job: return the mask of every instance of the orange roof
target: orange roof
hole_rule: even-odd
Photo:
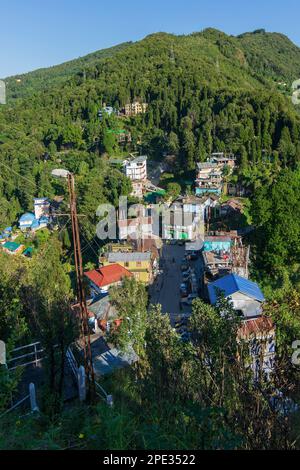
[[[132,273],[120,265],[118,264],[110,264],[112,265],[105,266],[92,271],[85,272],[85,276],[89,278],[93,283],[99,287],[104,287],[121,281],[124,277],[128,277],[132,276]]]

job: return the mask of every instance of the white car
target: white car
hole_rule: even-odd
[[[197,299],[198,298],[200,297],[196,294],[189,294],[188,297],[182,300],[182,303],[188,305],[192,305],[193,300]]]

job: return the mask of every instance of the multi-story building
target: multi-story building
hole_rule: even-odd
[[[128,219],[123,219],[118,221],[119,231],[119,239],[122,240],[133,239],[137,239],[149,238],[152,236],[153,226],[153,222],[152,217],[137,216],[139,217]]]
[[[262,305],[265,300],[264,296],[258,285],[256,283],[235,274],[230,274],[208,284],[208,292],[210,303],[213,305],[217,304],[218,294],[221,293],[230,301],[234,309],[242,314],[245,319],[256,318],[260,316],[262,312]]]
[[[195,183],[196,189],[196,195],[200,196],[206,193],[211,193],[221,195],[223,188],[224,176],[223,178],[224,169],[228,168],[231,173],[236,164],[236,157],[231,154],[227,155],[221,152],[211,154],[210,158],[205,162],[197,164],[197,175]]]
[[[34,201],[34,211],[35,217],[38,221],[39,220],[43,217],[49,218],[50,214],[50,202],[48,198],[35,198]]]
[[[189,212],[184,210],[184,206],[179,204],[171,206],[168,210],[163,211],[162,218],[162,239],[170,239],[192,241],[197,239],[202,234],[204,227],[202,215],[197,213]]]
[[[250,247],[243,245],[242,238],[238,236],[236,231],[229,232],[219,232],[212,235],[208,235],[204,239],[202,257],[203,257],[204,273],[204,284],[207,279],[215,279],[224,275],[232,273],[247,278],[249,274],[248,271],[249,255]]]
[[[126,160],[124,163],[124,170],[127,177],[133,181],[145,181],[147,178],[147,157],[145,156],[140,156],[130,160]]]
[[[100,259],[105,267],[112,264],[118,264],[122,266],[133,274],[137,280],[145,284],[151,284],[153,277],[153,263],[152,256],[151,252],[109,252]]]
[[[127,103],[125,106],[125,115],[128,116],[133,116],[146,113],[148,105],[146,104],[148,103],[140,103],[139,101],[135,101],[131,103]]]
[[[203,163],[197,163],[197,175],[195,183],[196,189],[195,191],[197,196],[200,196],[207,193],[211,193],[221,195],[223,186],[223,166],[221,166],[217,163],[213,162],[207,162]]]

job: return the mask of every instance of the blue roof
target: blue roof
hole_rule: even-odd
[[[235,274],[230,274],[213,282],[208,285],[208,291],[211,304],[213,305],[217,302],[218,289],[222,291],[226,298],[237,292],[240,292],[252,298],[261,302],[265,300],[264,296],[260,288],[256,283]]]
[[[45,216],[42,216],[39,220],[40,225],[42,223],[48,223],[49,221],[49,217]]]
[[[39,222],[38,220],[34,218],[34,220],[32,222],[31,228],[38,228],[39,226]]]
[[[31,213],[28,212],[24,214],[20,217],[19,222],[31,222],[35,219],[35,215],[32,213]]]
[[[4,232],[8,232],[8,233],[12,232],[12,227],[6,227],[3,232],[6,233]]]

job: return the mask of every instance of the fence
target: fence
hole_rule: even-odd
[[[12,356],[7,362],[7,366],[9,370],[13,370],[20,366],[26,366],[34,364],[37,366],[39,362],[41,362],[44,358],[43,354],[44,350],[42,347],[40,342],[37,342],[27,345],[16,348],[11,352]]]

